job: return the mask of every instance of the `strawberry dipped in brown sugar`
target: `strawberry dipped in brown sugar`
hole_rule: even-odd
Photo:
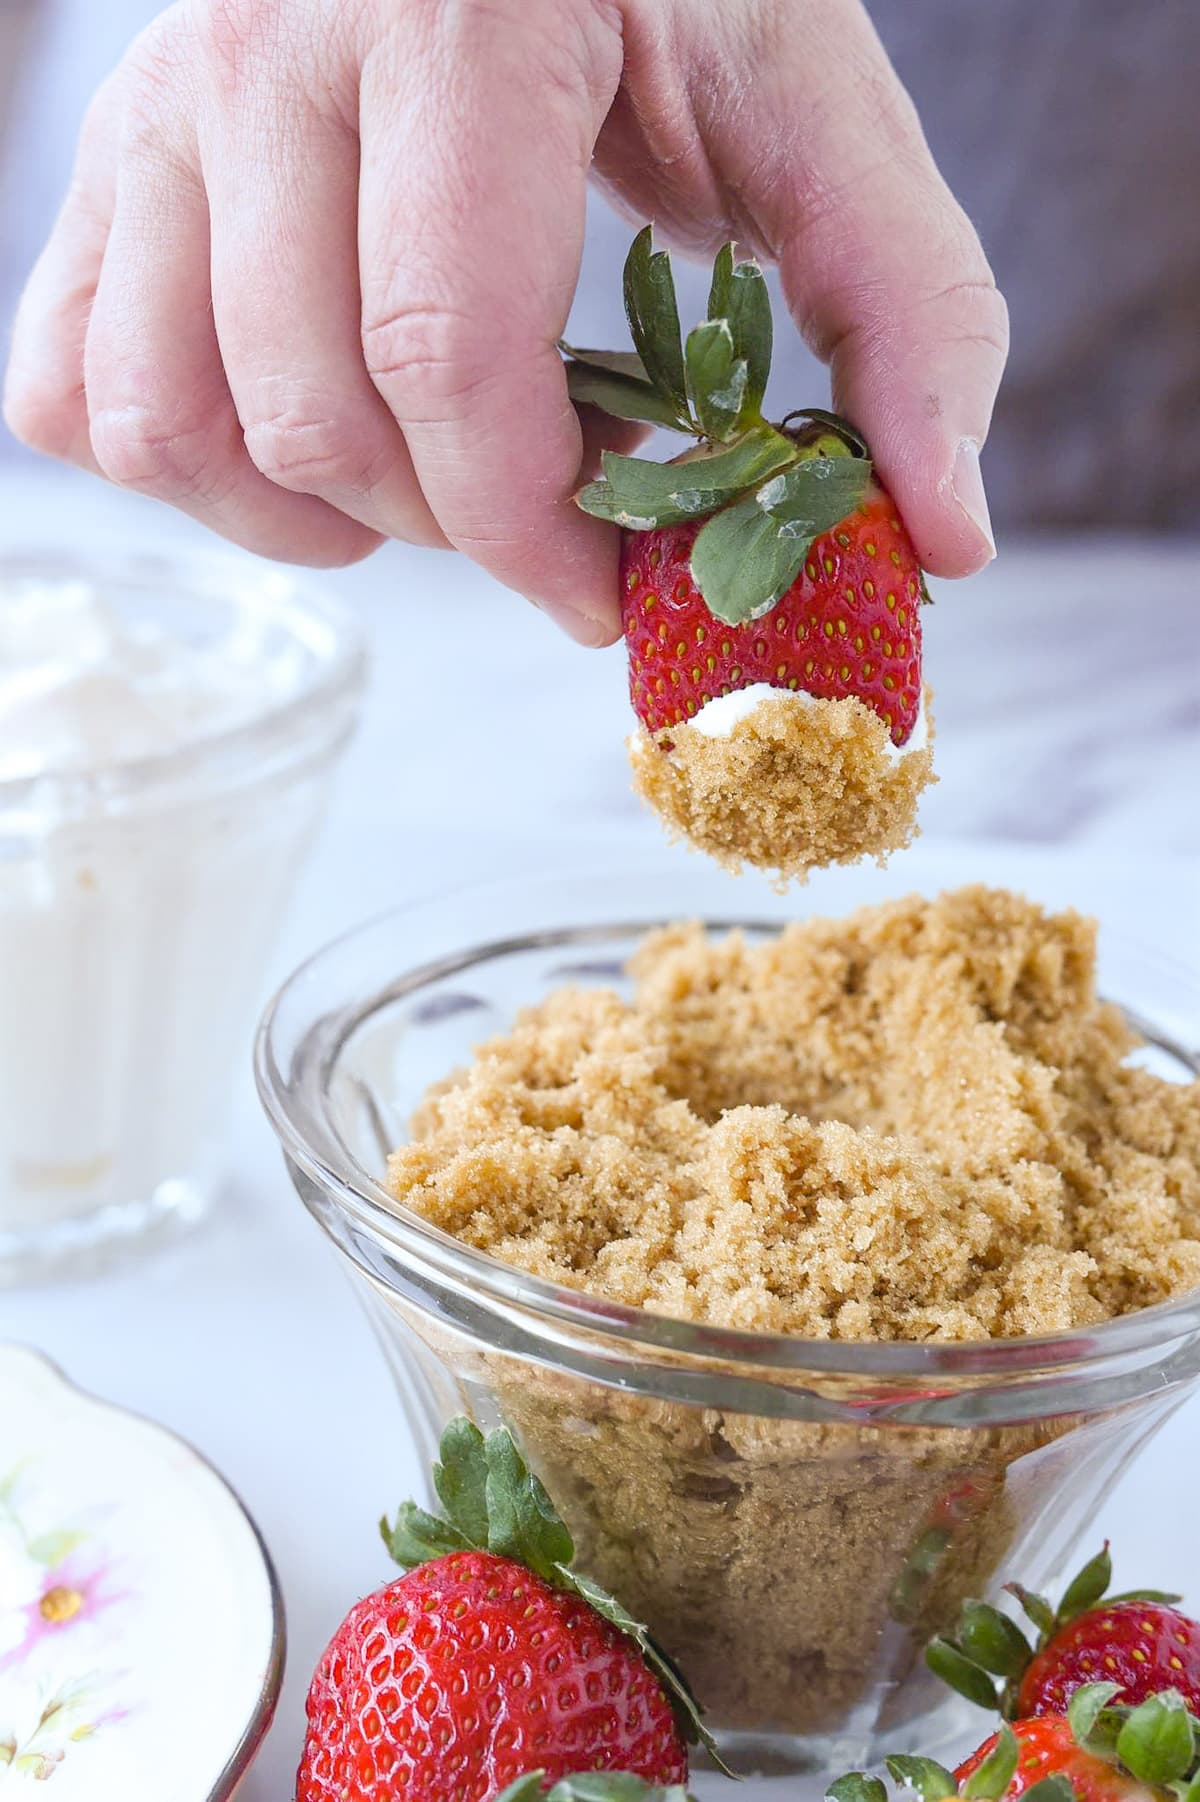
[[[760,412],[771,355],[771,315],[765,280],[754,262],[735,263],[729,245],[716,258],[707,319],[682,340],[668,258],[652,251],[648,227],[636,238],[625,267],[625,297],[636,353],[569,351],[568,380],[576,400],[689,433],[697,445],[666,465],[606,452],[601,476],[576,497],[584,510],[622,526],[621,587],[631,698],[640,725],[630,744],[636,787],[673,830],[733,868],[745,862],[794,878],[819,865],[885,855],[912,840],[920,791],[933,779],[927,699],[922,683],[921,606],[928,596],[916,553],[892,501],[875,476],[866,443],[848,423],[820,409],[803,409],[773,427]]]

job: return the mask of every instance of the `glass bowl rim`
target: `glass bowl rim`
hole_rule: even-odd
[[[282,1010],[308,980],[370,935],[408,918],[418,909],[468,892],[458,885],[383,909],[327,941],[297,965],[267,1002],[254,1038],[253,1065],[259,1100],[290,1164],[302,1170],[350,1220],[390,1249],[480,1300],[611,1341],[614,1354],[629,1360],[644,1352],[741,1368],[856,1379],[871,1376],[897,1381],[934,1377],[988,1380],[1070,1374],[1101,1360],[1148,1351],[1200,1332],[1200,1286],[1162,1302],[1083,1328],[1064,1328],[1048,1334],[975,1340],[871,1341],[816,1339],[681,1320],[556,1284],[470,1247],[393,1201],[384,1187],[351,1156],[323,1110],[314,1117],[295,1097],[275,1054]],[[508,934],[419,962],[352,1007],[327,1009],[308,1025],[298,1045],[305,1049],[319,1027],[338,1021],[337,1049],[383,1005],[427,983],[500,956],[540,947],[644,933],[665,922],[661,919],[600,919],[593,924]],[[1122,932],[1104,930],[1105,943],[1122,947],[1195,987],[1200,972]],[[534,883],[599,876],[602,872],[559,868],[469,885],[470,894],[511,893]],[[1200,1050],[1183,1045],[1132,1006],[1124,1010],[1134,1027],[1200,1074]],[[778,932],[784,921],[720,916],[698,915],[706,931]],[[606,880],[623,873],[606,867]]]
[[[155,574],[187,591],[199,580],[229,579],[231,603],[253,593],[253,604],[274,609],[282,625],[296,634],[288,618],[302,616],[323,626],[330,635],[330,652],[293,692],[230,726],[206,733],[167,751],[0,780],[0,808],[16,811],[56,788],[76,795],[90,791],[102,792],[106,806],[120,795],[135,795],[239,754],[252,752],[261,739],[282,735],[331,703],[354,697],[363,685],[367,669],[366,636],[352,611],[304,573],[232,550],[194,548],[150,541],[140,546],[117,548],[102,542],[87,550],[61,552],[43,544],[13,543],[0,549],[0,583],[12,575],[44,573],[46,580],[95,579],[142,585]],[[287,593],[272,597],[264,591],[271,580],[287,582]]]

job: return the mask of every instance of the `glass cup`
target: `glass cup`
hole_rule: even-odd
[[[60,764],[59,771],[0,781],[0,1282],[93,1266],[114,1248],[159,1236],[199,1218],[214,1188],[222,1111],[283,905],[320,813],[334,764],[353,727],[365,665],[358,631],[344,611],[282,571],[233,556],[140,554],[77,557],[17,552],[0,559],[0,608],[69,605],[72,595],[96,596],[127,640],[205,670],[210,684],[237,673],[244,701],[223,729],[181,728],[176,748],[147,755]],[[119,742],[129,698],[100,660],[83,703]],[[154,701],[175,716],[202,701],[181,675],[179,687]],[[41,664],[0,670],[13,682],[38,681]],[[51,731],[71,724],[52,714]]]
[[[1195,1384],[1200,1370],[1200,1293],[1083,1331],[1032,1339],[949,1344],[819,1342],[673,1321],[550,1284],[468,1248],[391,1202],[380,1182],[387,1152],[406,1138],[406,1120],[427,1086],[467,1059],[474,1044],[509,1025],[516,1009],[569,982],[626,988],[625,961],[645,929],[730,896],[726,879],[691,875],[682,898],[677,878],[612,875],[507,885],[392,913],[320,953],[288,982],[266,1015],[256,1050],[259,1088],[299,1194],[350,1265],[390,1363],[422,1461],[429,1465],[446,1419],[464,1410],[484,1428],[508,1424],[567,1518],[581,1564],[648,1624],[689,1675],[728,1759],[742,1772],[830,1771],[873,1761],[886,1746],[936,1750],[962,1725],[962,1708],[924,1670],[923,1644],[954,1622],[961,1602],[1011,1573],[1040,1588],[1064,1571],[1115,1478]],[[1103,992],[1127,1006],[1148,1044],[1138,1055],[1178,1078],[1200,1067],[1191,1045],[1200,1006],[1195,980],[1135,948],[1102,940]],[[770,898],[752,920],[709,919],[713,931],[739,924],[751,939],[772,932],[797,904]]]

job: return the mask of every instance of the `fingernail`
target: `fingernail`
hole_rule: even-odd
[[[981,469],[979,444],[971,438],[962,438],[957,448],[952,479],[953,494],[961,510],[979,534],[986,548],[989,560],[995,557],[996,549]]]

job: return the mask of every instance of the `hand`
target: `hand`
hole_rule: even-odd
[[[780,266],[788,302],[805,337],[832,365],[835,404],[864,431],[928,570],[963,575],[992,555],[978,459],[1006,352],[1006,312],[973,229],[938,176],[916,118],[857,0],[180,0],[138,41],[91,105],[66,205],[28,285],[16,326],[4,406],[12,431],[32,445],[176,504],[233,540],[267,555],[327,566],[363,557],[385,536],[459,548],[593,645],[617,636],[616,529],[581,514],[569,498],[604,446],[630,447],[630,430],[570,406],[558,353],[579,267],[590,168],[640,222],[651,216],[667,239],[709,254],[728,236]]]

